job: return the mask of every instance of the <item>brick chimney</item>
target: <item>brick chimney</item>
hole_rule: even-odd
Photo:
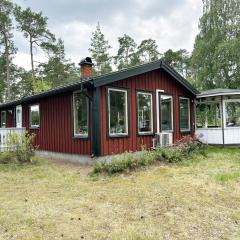
[[[89,57],[85,57],[87,58],[82,59],[79,64],[80,66],[80,75],[83,79],[84,78],[92,77],[93,73],[93,66],[92,59]]]

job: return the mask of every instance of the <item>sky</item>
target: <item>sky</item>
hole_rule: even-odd
[[[15,0],[14,2],[18,4],[24,8],[29,7],[37,12],[41,11],[43,15],[48,17],[48,25],[51,32],[63,39],[67,58],[78,64],[82,58],[89,56],[90,41],[92,33],[96,28],[97,23],[100,23],[102,31],[112,47],[110,51],[112,55],[116,55],[118,48],[118,38],[126,34],[130,35],[139,45],[142,40],[151,38],[156,40],[161,54],[170,48],[174,50],[187,49],[190,53],[193,48],[195,36],[197,35],[199,19],[202,13],[202,0],[123,0],[119,1],[113,0]],[[13,62],[27,69],[30,69],[30,60],[28,43],[21,32],[15,32],[15,41],[18,49],[18,53]],[[41,62],[46,60],[44,53],[39,50],[35,50],[35,60]]]

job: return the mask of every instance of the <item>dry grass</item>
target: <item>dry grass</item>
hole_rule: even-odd
[[[170,166],[154,166],[142,171],[136,172],[131,175],[123,175],[112,177],[105,177],[92,178],[87,175],[90,169],[82,167],[51,164],[46,161],[33,165],[24,166],[0,165],[0,239],[20,239],[24,240],[33,239],[125,239],[133,240],[168,239],[240,239],[240,150],[234,149],[222,150],[211,149],[207,158],[199,157],[192,161],[180,165]]]

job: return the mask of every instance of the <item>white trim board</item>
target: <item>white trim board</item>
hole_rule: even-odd
[[[163,93],[164,91],[165,90],[157,89],[156,92],[156,107],[157,119],[156,117],[157,121],[157,133],[160,133],[160,129],[159,118],[159,93]]]

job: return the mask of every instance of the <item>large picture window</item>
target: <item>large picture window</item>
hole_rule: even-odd
[[[180,119],[180,131],[190,131],[190,100],[191,99],[187,98],[180,97],[179,99],[179,103]]]
[[[37,104],[35,105],[31,105],[30,108],[30,127],[33,128],[38,128],[40,125],[40,120],[39,105]]]
[[[226,115],[225,122],[226,127],[240,127],[240,101],[226,101],[225,104],[225,117]]]
[[[88,131],[89,129],[88,124],[89,112],[88,114],[89,108],[89,101],[86,95],[85,95],[81,93],[74,93],[73,97],[74,117],[74,136],[84,137],[88,137]]]
[[[173,129],[173,120],[172,103],[173,99],[171,95],[164,95],[160,94],[160,115],[161,131],[172,131]]]
[[[108,116],[109,132],[109,136],[115,136],[128,135],[128,117],[127,90],[115,89],[110,89],[109,87],[108,92]]]
[[[209,102],[207,103],[200,103],[196,105],[196,122],[197,128],[217,128],[221,127],[221,106],[219,102]]]
[[[1,127],[4,128],[6,127],[6,111],[1,111]]]
[[[141,134],[146,134],[153,133],[153,116],[152,95],[151,93],[139,92],[137,94],[137,107],[138,125],[138,133]]]

